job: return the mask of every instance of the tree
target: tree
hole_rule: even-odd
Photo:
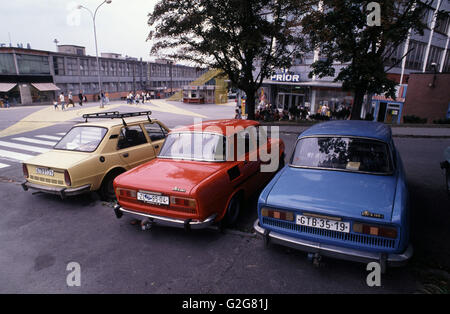
[[[372,1],[350,0],[321,0],[322,9],[312,11],[302,19],[303,30],[308,35],[311,46],[320,49],[320,59],[312,64],[312,70],[309,76],[316,75],[322,77],[335,75],[334,63],[338,62],[344,65],[334,81],[342,81],[343,89],[354,92],[354,102],[351,115],[352,119],[360,119],[363,101],[366,94],[384,94],[395,99],[395,92],[396,82],[387,77],[387,73],[391,68],[400,64],[402,60],[410,51],[392,63],[391,56],[407,38],[410,29],[422,34],[425,25],[422,21],[425,5],[415,0],[381,0],[368,4]],[[378,12],[380,19],[378,24],[376,20]]]
[[[303,42],[298,25],[299,16],[310,1],[277,0],[161,0],[156,5],[153,12],[149,14],[149,24],[152,29],[148,39],[153,40],[152,53],[159,53],[171,59],[190,61],[213,68],[221,69],[234,86],[244,91],[247,97],[248,119],[255,119],[255,103],[257,90],[261,87],[263,80],[271,75],[276,68],[289,68],[293,59],[299,56],[299,52]]]

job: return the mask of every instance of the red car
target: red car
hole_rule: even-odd
[[[188,229],[199,229],[207,227],[215,222],[231,225],[236,222],[240,211],[241,204],[260,188],[262,188],[284,164],[284,142],[277,138],[268,138],[265,128],[260,127],[258,122],[247,120],[214,120],[172,130],[169,134],[157,158],[120,175],[113,181],[118,203],[114,210],[117,218],[128,215],[141,220],[142,229],[148,229],[154,224],[172,226]]]

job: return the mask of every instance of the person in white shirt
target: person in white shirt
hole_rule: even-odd
[[[59,100],[61,105],[61,109],[64,110],[65,108],[65,99],[64,94],[62,91],[59,97]]]

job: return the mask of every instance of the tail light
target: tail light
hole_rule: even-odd
[[[177,206],[182,207],[195,209],[196,207],[196,200],[194,199],[178,197],[172,196],[170,199],[170,204],[173,206]]]
[[[23,172],[25,178],[28,178],[29,176],[29,175],[28,171],[27,166],[26,164],[22,164]]]
[[[388,227],[377,226],[373,225],[358,223],[354,223],[353,226],[353,231],[357,233],[359,233],[376,236],[384,237],[389,238],[393,238],[393,239],[397,238],[397,230],[396,228]]]
[[[71,180],[69,172],[66,169],[64,172],[64,177],[65,183],[67,186],[71,186]]]
[[[294,214],[291,212],[286,211],[274,210],[266,208],[263,208],[261,211],[261,215],[264,217],[274,218],[277,219],[289,221],[294,221]]]
[[[120,188],[116,188],[116,195],[119,200],[119,198],[126,199],[136,199],[137,197],[137,193],[135,190]]]

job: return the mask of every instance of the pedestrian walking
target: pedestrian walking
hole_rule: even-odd
[[[145,94],[143,91],[141,94],[142,102],[143,105],[145,102]]]
[[[57,110],[58,108],[58,102],[56,98],[54,98],[53,102],[54,110]]]
[[[4,98],[4,104],[5,108],[9,108],[10,107],[9,103],[9,99],[7,95],[5,95]]]
[[[70,91],[68,95],[68,104],[71,105],[73,106],[71,107],[75,107],[75,104],[74,104],[72,92]]]
[[[101,90],[100,97],[100,108],[104,108],[105,96],[104,92],[102,91]]]
[[[136,93],[135,99],[135,103],[138,104],[139,104],[140,100],[140,94],[138,93]]]
[[[61,106],[61,108],[64,112],[65,108],[65,97],[63,92],[62,91],[59,97],[59,101]]]
[[[78,95],[79,99],[79,105],[82,106],[83,104],[83,95],[81,90],[80,90]]]

